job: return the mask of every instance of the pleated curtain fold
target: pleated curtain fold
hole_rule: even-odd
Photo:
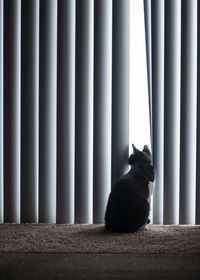
[[[156,179],[153,206],[153,223],[164,224],[200,224],[200,208],[199,151],[199,111],[200,107],[199,98],[199,71],[200,67],[199,60],[200,55],[199,42],[200,35],[199,30],[200,10],[200,6],[197,0],[179,0],[175,1],[171,0],[144,0],[146,37],[149,84],[149,89],[151,120],[151,132],[154,163],[157,175]]]
[[[104,214],[108,195],[111,189],[111,182],[121,175],[127,166],[129,140],[128,133],[129,64],[129,20],[130,4],[128,0],[0,0],[0,222],[86,223],[104,223]]]

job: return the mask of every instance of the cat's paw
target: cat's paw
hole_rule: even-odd
[[[147,231],[148,229],[148,224],[146,224],[142,226],[138,229],[140,230],[144,230]]]

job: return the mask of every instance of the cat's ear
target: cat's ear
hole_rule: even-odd
[[[149,149],[148,145],[145,145],[143,149],[144,152],[150,153],[150,149]]]
[[[132,144],[133,152],[134,155],[137,151],[138,152],[140,151],[134,146],[136,145]]]

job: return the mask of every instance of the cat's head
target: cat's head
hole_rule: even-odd
[[[134,144],[132,144],[133,149],[133,153],[130,156],[128,160],[129,164],[129,165],[133,166],[137,164],[140,164],[145,170],[148,174],[149,180],[152,181],[154,180],[154,170],[152,164],[152,156],[149,147],[146,145],[144,146],[142,151],[141,151],[134,146]]]
[[[130,165],[134,165],[136,162],[140,162],[149,163],[151,164],[152,160],[152,155],[151,155],[149,147],[146,144],[144,147],[142,151],[140,151],[140,150],[136,148],[134,144],[132,144],[133,149],[133,153],[130,155],[129,159],[129,163]]]

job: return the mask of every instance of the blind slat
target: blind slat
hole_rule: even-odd
[[[3,162],[3,117],[3,92],[3,18],[4,20],[3,11],[3,0],[0,0],[0,223],[3,222],[4,218],[4,210],[3,212],[4,204],[4,190],[3,169],[4,169]]]
[[[165,17],[164,12],[164,0],[152,0],[151,16],[152,32],[152,129],[153,151],[153,156],[154,166],[156,171],[155,188],[153,199],[153,223],[163,223],[163,195],[164,155],[164,21]]]
[[[169,224],[173,223],[178,224],[179,220],[179,177],[180,155],[180,147],[179,149],[180,141],[180,88],[181,44],[181,0],[176,1],[170,0],[165,2],[165,99],[164,120],[165,118],[164,129],[164,200],[164,223]]]
[[[57,223],[74,223],[74,179],[75,173],[74,169],[75,165],[75,10],[76,6],[74,0],[60,0],[58,3],[58,114],[57,112],[58,120],[57,124],[58,126],[57,161]]]
[[[4,222],[20,222],[20,127],[20,110],[21,104],[20,100],[21,94],[21,74],[21,51],[20,47],[21,37],[21,0],[11,1],[4,1],[4,186],[6,186],[4,189]]]
[[[95,36],[94,37],[94,196],[93,200],[94,210],[94,222],[103,223],[105,210],[109,193],[111,189],[111,104],[112,98],[111,94],[112,78],[112,0],[96,0],[94,8],[95,13],[94,32]]]
[[[94,4],[92,0],[77,0],[76,23],[76,118],[75,143],[76,147],[75,154],[75,222],[88,223],[92,223],[93,217],[93,172],[93,45],[94,13]]]
[[[48,223],[52,222],[56,222],[56,150],[57,116],[57,1],[53,0],[40,0],[40,51],[40,61],[39,104],[39,170],[39,221]]]
[[[196,202],[197,200],[196,207],[196,223],[199,224],[200,224],[200,171],[199,173],[200,167],[200,145],[199,147],[200,139],[200,27],[199,29],[200,23],[200,4],[198,1],[198,56],[197,60],[198,64],[197,81],[197,166],[196,173],[197,177],[196,186],[197,186],[196,193]]]
[[[0,223],[2,223],[4,219],[4,189],[3,184],[4,186],[3,172],[4,168],[3,163],[3,17],[4,19],[3,12],[3,0],[1,0],[0,3]]]
[[[34,0],[28,1],[22,0],[22,44],[21,48],[22,56],[22,69],[21,102],[22,100],[21,109],[21,183],[21,222],[38,222],[38,163],[39,119],[39,0]]]
[[[128,165],[129,134],[129,69],[130,57],[129,53],[130,49],[130,0],[117,0],[113,2],[113,50],[112,73],[112,176],[112,185],[114,181],[127,171]]]
[[[180,155],[180,223],[195,223],[196,195],[196,131],[197,87],[197,0],[182,0],[182,54],[181,61],[182,65],[181,70],[181,132]]]

